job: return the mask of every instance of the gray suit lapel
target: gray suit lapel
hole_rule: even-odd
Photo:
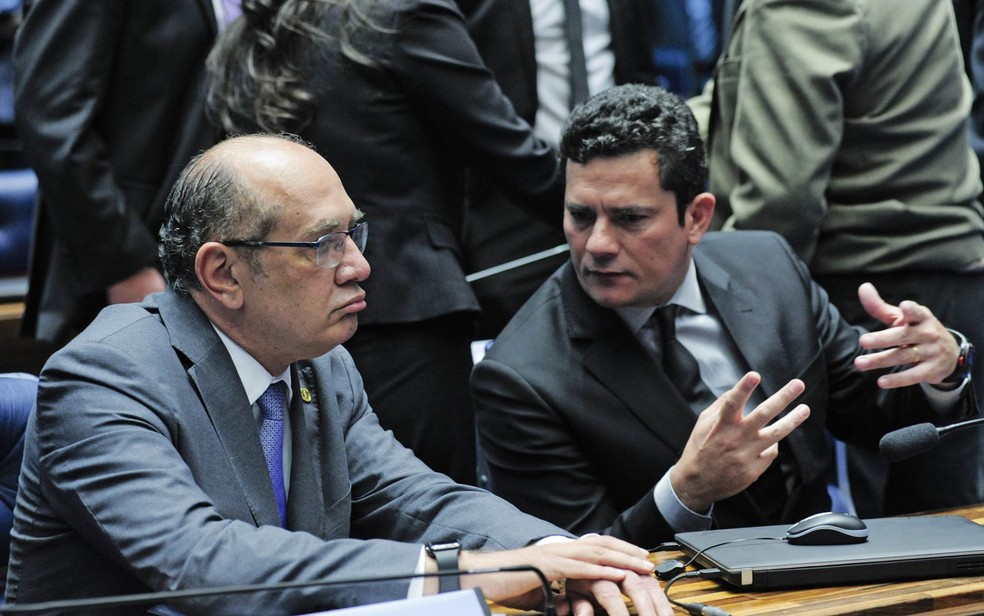
[[[322,476],[322,417],[318,410],[321,404],[312,369],[308,367],[293,367],[292,378],[294,385],[290,416],[292,431],[292,456],[290,488],[288,498],[288,527],[293,530],[302,530],[320,537],[324,527],[324,511],[320,497],[323,493]]]
[[[230,357],[208,320],[190,298],[179,296],[169,289],[160,299],[160,313],[170,335],[174,348],[191,362],[187,372],[198,392],[205,410],[237,479],[240,490],[256,524],[280,525],[279,515],[259,440],[257,426],[249,403]]]

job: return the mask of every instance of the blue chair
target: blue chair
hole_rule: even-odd
[[[0,581],[0,586],[4,584],[6,565],[9,555],[10,534],[13,523],[13,516],[20,470],[23,454],[25,427],[37,395],[38,379],[35,375],[21,373],[0,373],[0,565],[4,574]]]

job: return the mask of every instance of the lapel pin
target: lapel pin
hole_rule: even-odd
[[[304,387],[300,387],[300,393],[301,399],[306,403],[311,403],[312,397],[310,391]]]

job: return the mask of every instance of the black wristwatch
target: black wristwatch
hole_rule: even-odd
[[[959,354],[956,367],[952,373],[943,379],[942,383],[951,384],[962,383],[970,374],[973,368],[975,355],[975,346],[961,333],[952,329],[947,330],[953,335],[959,346]]]
[[[462,547],[458,541],[434,544],[427,544],[425,547],[427,554],[436,559],[437,567],[439,572],[458,570],[458,557]],[[460,581],[458,576],[439,576],[439,593],[450,592],[460,590]]]

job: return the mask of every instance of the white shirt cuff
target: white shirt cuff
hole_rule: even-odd
[[[921,388],[925,394],[929,403],[933,410],[941,415],[945,415],[951,411],[960,399],[961,394],[971,379],[969,374],[957,387],[951,390],[944,390],[926,383],[920,383]]]
[[[426,570],[426,552],[422,546],[414,573],[415,577],[411,580],[407,595],[408,600],[423,597],[425,578],[420,577]]]

